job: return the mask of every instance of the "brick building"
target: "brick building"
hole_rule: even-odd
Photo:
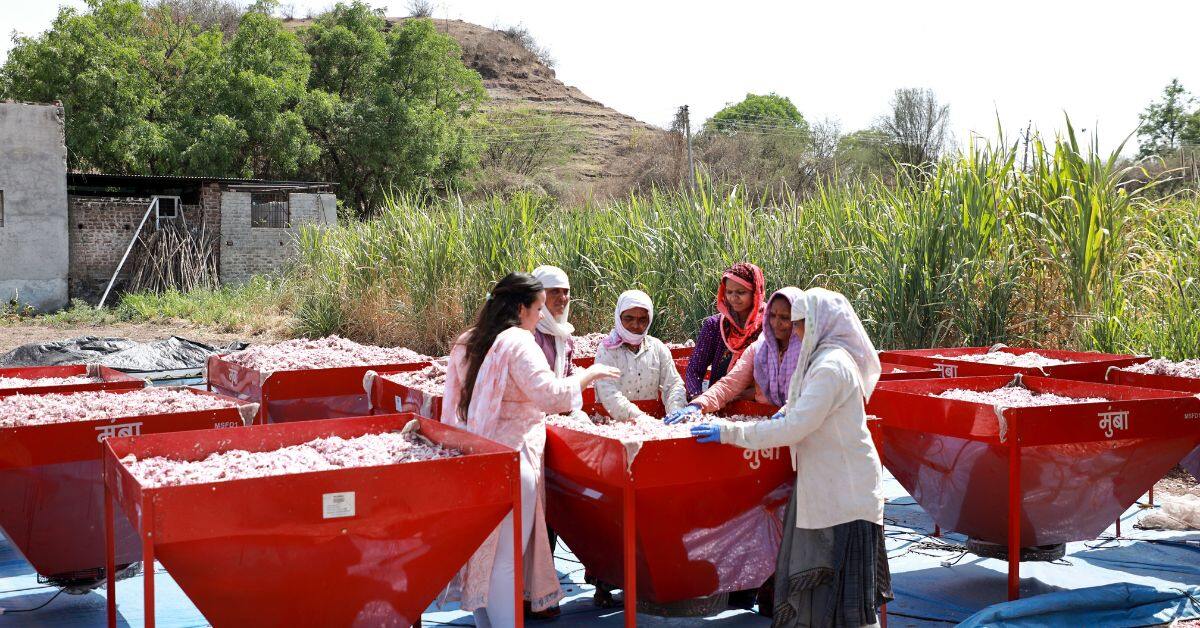
[[[278,273],[295,251],[294,239],[304,225],[336,225],[336,200],[331,183],[196,177],[147,176],[69,173],[67,186],[70,257],[68,280],[71,296],[95,302],[106,286],[144,216],[143,236],[169,221],[179,221],[192,226],[202,225],[219,239],[217,266],[222,284],[241,283],[254,275]],[[117,289],[130,270],[125,266],[118,278]]]

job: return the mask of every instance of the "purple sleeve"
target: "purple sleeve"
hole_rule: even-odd
[[[695,348],[689,359],[685,377],[685,385],[689,399],[702,393],[703,381],[707,371],[711,365],[719,347],[723,347],[723,342],[720,337],[719,328],[719,316],[711,316],[702,322],[695,344]]]

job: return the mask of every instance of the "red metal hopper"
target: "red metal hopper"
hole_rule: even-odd
[[[781,509],[786,505],[794,479],[787,448],[756,451],[698,443],[689,438],[646,442],[637,450],[618,441],[550,425],[547,431],[546,469],[549,522],[592,574],[625,590],[626,626],[635,625],[638,599],[663,604],[760,586],[773,572],[782,528]],[[773,415],[777,408],[742,402],[726,407],[725,414]],[[661,417],[661,403],[641,402],[642,408]],[[584,411],[600,412],[598,406]]]
[[[1176,391],[1192,394],[1200,394],[1200,378],[1195,378],[1137,373],[1122,370],[1118,367],[1109,367],[1106,378],[1109,383],[1120,385]],[[1196,478],[1200,479],[1200,446],[1186,456],[1179,464]]]
[[[1105,354],[1101,353],[1004,347],[997,350],[1018,355],[1033,352],[1046,357],[1075,363],[1035,368],[1026,368],[982,363],[958,359],[954,356],[986,354],[991,350],[987,347],[961,347],[951,348],[884,351],[880,353],[881,361],[895,364],[934,368],[940,371],[942,377],[966,377],[1011,374],[1052,377],[1102,383],[1107,369],[1113,366],[1126,366],[1145,361],[1150,358],[1129,355]],[[941,358],[932,357],[937,355],[945,356]]]
[[[56,393],[60,394],[83,391],[132,389],[144,388],[147,381],[104,366],[79,364],[41,367],[17,367],[0,369],[0,377],[32,379],[47,378],[63,378],[79,376],[90,376],[100,381],[78,384],[45,386],[41,385],[18,388],[0,388],[0,397],[18,394],[26,395],[35,394]]]
[[[237,407],[213,410],[128,417],[112,417],[107,420],[73,422],[0,428],[0,525],[37,572],[63,582],[97,580],[101,577],[99,571],[104,564],[102,507],[103,503],[102,440],[114,436],[241,426],[245,423]],[[127,564],[136,560],[138,549],[137,535],[125,524],[117,528],[117,563]],[[198,395],[212,395],[201,391],[183,389]],[[108,391],[124,395],[132,390]]]
[[[1009,565],[1009,598],[1018,597],[1019,558],[1036,548],[1096,537],[1200,441],[1200,399],[1175,392],[1058,379],[1004,376],[899,381],[879,384],[867,410],[881,420],[869,421],[884,464],[941,528],[959,531],[977,542],[1006,546]],[[1011,384],[1070,397],[1101,397],[1109,402],[998,409],[994,406],[930,396],[952,389],[993,390]]]
[[[942,373],[937,369],[930,367],[924,367],[909,365],[904,365],[888,363],[881,363],[882,371],[880,378],[880,382],[916,379],[925,379],[942,377]]]
[[[384,377],[387,373],[377,373],[366,386],[371,412],[375,414],[385,414],[401,412],[410,412],[428,418],[440,421],[443,397],[439,395],[432,395],[424,391],[413,388]]]
[[[370,413],[367,396],[363,389],[363,377],[368,370],[393,372],[422,369],[428,366],[430,362],[282,371],[266,373],[226,360],[221,356],[210,356],[206,366],[206,381],[210,390],[248,401],[261,404],[257,424],[298,421],[366,415]]]
[[[110,440],[105,452],[108,518],[112,522],[114,503],[125,513],[141,537],[146,574],[158,559],[213,626],[407,626],[413,624],[475,550],[511,510],[520,521],[518,454],[496,443],[429,419],[420,419],[420,432],[435,442],[464,451],[462,457],[168,487],[144,488],[119,461],[126,455],[194,460],[228,450],[267,451],[335,435],[346,438],[401,429],[414,417],[408,413],[248,427],[237,431],[155,435]],[[154,577],[145,577],[146,627],[154,626]],[[108,592],[109,626],[116,626],[115,585],[110,582]],[[516,570],[516,604],[524,596],[519,561]]]

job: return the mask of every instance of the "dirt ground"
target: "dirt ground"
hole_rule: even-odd
[[[272,342],[279,339],[269,334],[253,336],[245,334],[227,333],[181,324],[149,323],[118,323],[102,325],[55,326],[34,324],[12,325],[0,325],[0,355],[24,344],[66,339],[82,336],[113,337],[126,338],[138,341],[148,341],[165,339],[175,335],[212,345],[225,345],[237,340],[253,343]]]
[[[1155,499],[1158,504],[1162,498],[1180,495],[1194,489],[1200,483],[1187,472],[1177,465],[1173,470],[1169,472],[1166,476],[1155,485]]]

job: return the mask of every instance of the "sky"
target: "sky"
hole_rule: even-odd
[[[668,126],[676,107],[688,103],[696,124],[747,93],[776,93],[790,98],[810,122],[828,119],[839,123],[844,133],[865,127],[885,112],[895,88],[928,87],[950,106],[952,132],[960,145],[974,135],[994,138],[998,117],[1008,135],[1015,136],[1029,124],[1048,135],[1064,129],[1064,112],[1076,127],[1096,136],[1103,150],[1113,150],[1137,127],[1139,114],[1173,77],[1200,94],[1200,71],[1192,29],[1200,22],[1200,2],[1156,0],[1140,3],[1063,0],[947,1],[768,1],[708,2],[607,0],[600,2],[552,0],[434,0],[435,17],[460,19],[487,26],[524,25],[555,57],[558,77],[606,105],[651,124]],[[78,0],[0,0],[0,62],[12,46],[10,33],[35,34],[49,27],[59,4],[82,5]],[[298,18],[331,6],[331,0],[282,0]],[[407,15],[408,2],[369,1],[392,17]],[[1133,153],[1134,138],[1123,152]]]

